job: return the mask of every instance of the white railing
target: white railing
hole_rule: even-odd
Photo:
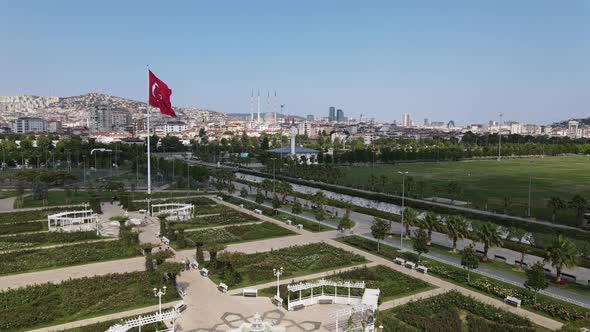
[[[165,312],[159,313],[155,313],[150,315],[144,316],[140,316],[125,321],[125,325],[117,324],[112,326],[105,332],[125,332],[133,328],[155,323],[160,322],[167,320],[173,320],[178,317],[178,313],[174,310],[170,310]]]
[[[328,300],[332,301],[332,304],[337,304],[356,305],[361,304],[362,300],[360,296],[335,295],[331,295],[325,294],[324,295],[318,294],[318,295],[303,297],[303,298],[288,302],[288,310],[293,310],[294,307],[301,305],[307,306],[319,304],[323,300]]]

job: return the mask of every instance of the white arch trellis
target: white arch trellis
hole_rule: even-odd
[[[74,231],[86,231],[95,230],[99,233],[98,222],[98,215],[92,210],[87,208],[83,210],[69,211],[48,215],[48,229],[50,232],[55,231],[76,232]]]
[[[310,282],[302,282],[295,284],[291,284],[287,286],[288,294],[288,302],[287,304],[288,310],[292,310],[296,307],[303,305],[304,306],[330,302],[336,304],[354,304],[361,303],[362,298],[357,296],[351,296],[351,289],[365,289],[365,281],[357,282],[349,282],[351,281],[342,282],[327,280],[322,278],[316,281]],[[299,292],[299,297],[297,300],[291,301],[290,296],[290,292]],[[324,287],[334,287],[334,294],[325,294]],[[347,288],[347,294],[338,295],[338,288]],[[310,296],[302,297],[302,291],[310,289],[311,291]],[[321,288],[321,292],[314,294],[314,288]]]
[[[175,310],[170,310],[165,312],[159,313],[155,313],[150,315],[133,318],[125,321],[125,325],[117,324],[110,327],[106,332],[125,332],[133,328],[138,327],[141,332],[141,327],[146,325],[165,321],[169,320],[174,321],[178,316],[178,312]],[[173,321],[172,327],[166,330],[160,331],[161,332],[175,332],[175,325]]]
[[[159,204],[153,204],[151,207],[151,215],[154,216],[161,214],[167,213],[176,218],[176,220],[185,220],[191,217],[193,213],[194,205],[185,203],[163,203]]]

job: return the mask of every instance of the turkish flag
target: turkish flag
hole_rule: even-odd
[[[176,117],[176,114],[173,109],[171,105],[170,97],[172,93],[172,90],[168,88],[168,86],[151,72],[151,70],[148,70],[149,74],[149,105],[160,109],[160,112],[165,115]]]

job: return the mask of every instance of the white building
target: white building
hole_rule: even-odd
[[[14,132],[19,134],[30,133],[42,133],[47,132],[47,121],[43,119],[39,118],[29,117],[20,117],[15,120],[14,128]]]

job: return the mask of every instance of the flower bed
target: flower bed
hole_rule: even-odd
[[[8,223],[0,224],[0,235],[6,235],[23,233],[30,232],[36,232],[44,230],[47,224],[45,221],[33,221],[29,222],[22,222]]]
[[[58,284],[50,283],[0,291],[0,331],[14,331],[58,324],[140,307],[158,304],[158,298],[153,296],[152,288],[166,285],[169,289],[162,301],[167,302],[177,299],[178,295],[174,290],[173,281],[164,282],[160,273],[135,272],[122,274],[112,274],[89,278],[71,279]]]
[[[463,321],[467,320],[467,331],[489,331],[484,327],[496,327],[492,331],[534,332],[535,330],[532,324],[528,319],[480,302],[470,297],[465,296],[455,291],[422,300],[417,301],[379,313],[378,318],[379,322],[384,324],[388,321],[397,319],[419,330],[444,332],[465,331]],[[385,325],[386,331],[393,331],[396,329],[390,329]],[[461,315],[461,312],[467,312],[467,315]],[[476,322],[480,324],[474,326]]]
[[[69,233],[63,232],[50,232],[26,234],[21,234],[17,235],[0,237],[0,250],[5,250],[27,248],[48,245],[77,242],[100,239],[101,237],[97,235],[95,231],[89,231],[85,232],[73,232]]]
[[[296,233],[270,222],[262,222],[264,223],[245,225],[231,226],[220,228],[206,229],[194,232],[185,232],[185,239],[190,242],[191,241],[204,243],[210,241],[220,243],[232,243],[257,240],[284,236],[295,235]]]
[[[246,214],[233,210],[229,210],[218,215],[208,216],[202,217],[197,216],[192,218],[188,220],[176,222],[167,222],[175,229],[189,229],[209,227],[220,226],[253,222],[259,220],[254,217],[250,215]]]
[[[216,264],[208,263],[210,275],[232,287],[236,287],[262,283],[274,280],[273,268],[284,267],[283,277],[285,278],[308,274],[366,263],[366,259],[362,256],[322,243],[314,243],[301,246],[293,246],[281,249],[252,254],[234,253],[230,252],[221,254]]]
[[[64,210],[62,209],[53,208],[53,209],[36,210],[0,213],[0,224],[15,223],[40,220],[46,219],[49,214],[58,212]]]
[[[141,254],[138,245],[130,245],[121,240],[116,241],[97,242],[45,249],[36,249],[0,254],[0,275],[27,272],[31,271],[63,267],[82,264],[118,259],[130,258]]]

